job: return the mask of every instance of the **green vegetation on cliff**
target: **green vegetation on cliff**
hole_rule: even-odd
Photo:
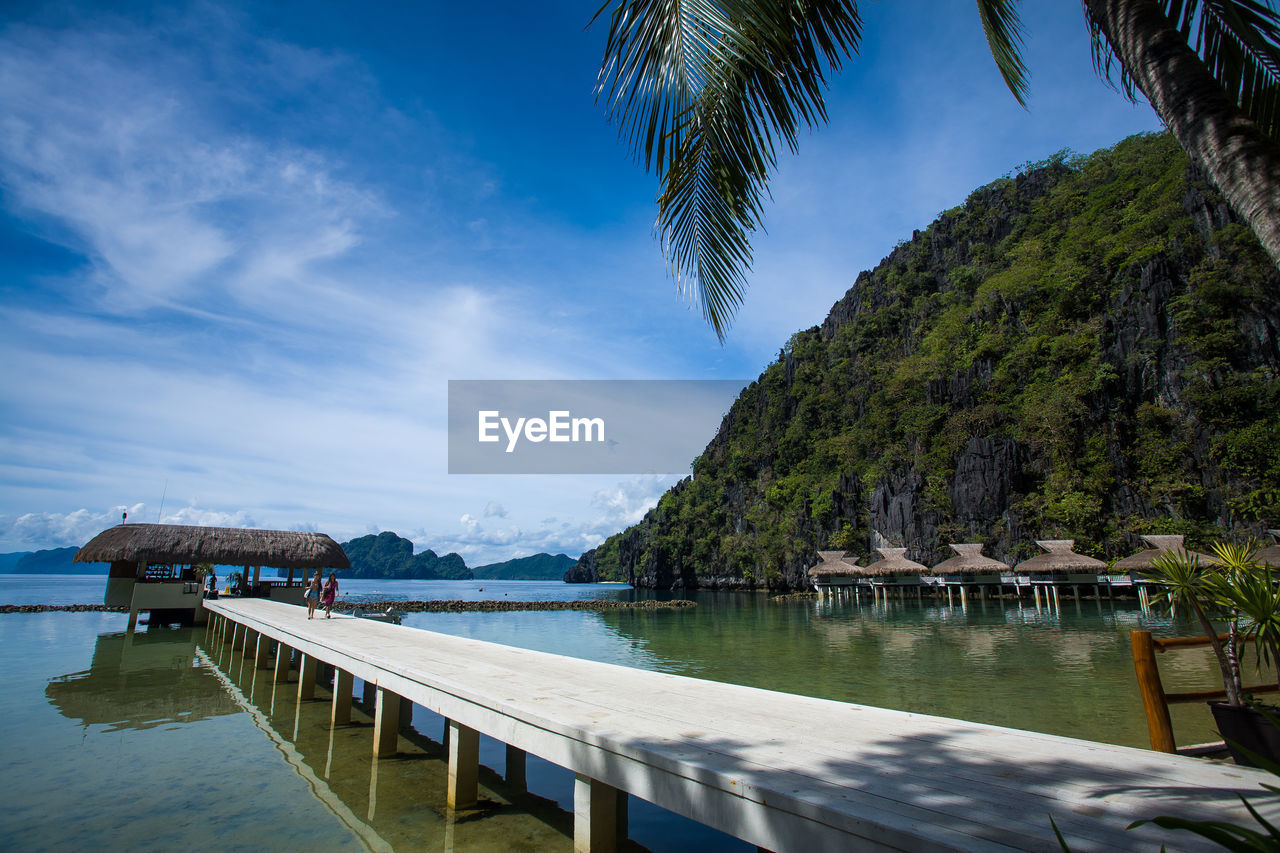
[[[944,557],[947,542],[983,541],[992,555],[1010,561],[1029,554],[1035,538],[1075,538],[1083,551],[1109,557],[1133,552],[1138,532],[1184,532],[1196,545],[1217,529],[1276,527],[1280,509],[1280,277],[1254,239],[1166,135],[1145,135],[1083,158],[1060,156],[982,188],[859,277],[821,326],[796,333],[757,381],[743,391],[689,477],[668,492],[642,522],[585,554],[569,580],[622,579],[644,586],[799,587],[819,548],[868,552],[874,529],[927,563]]]
[[[345,577],[360,578],[416,579],[470,579],[472,575],[461,556],[452,552],[441,557],[429,549],[415,556],[412,542],[388,530],[375,535],[366,535],[341,544],[351,563],[351,569],[342,573]]]

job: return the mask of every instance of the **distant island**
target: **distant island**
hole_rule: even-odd
[[[472,568],[473,577],[477,579],[522,580],[562,580],[566,572],[578,563],[577,559],[562,554],[552,555],[545,553],[540,553],[534,555]]]
[[[74,556],[79,549],[75,547],[39,550],[34,552],[17,552],[0,554],[0,574],[106,574],[109,570],[109,565],[105,563],[74,563]]]

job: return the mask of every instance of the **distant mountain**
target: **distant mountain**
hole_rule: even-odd
[[[561,580],[568,569],[577,564],[577,560],[564,554],[552,555],[545,553],[472,568],[473,577],[479,579],[524,580]]]
[[[75,547],[64,548],[41,550],[34,552],[20,552],[0,555],[0,573],[29,574],[107,574],[110,565],[103,563],[74,563],[73,558],[79,549]]]
[[[16,566],[21,559],[32,552],[13,552],[0,554],[0,573],[9,573],[16,572]]]
[[[341,544],[351,563],[351,569],[342,573],[344,577],[359,578],[414,579],[471,579],[472,573],[461,556],[453,552],[440,556],[430,549],[415,555],[412,542],[388,530],[375,535],[363,536]]]

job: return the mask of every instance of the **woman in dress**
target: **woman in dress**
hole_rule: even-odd
[[[331,572],[327,581],[324,587],[323,596],[323,602],[326,612],[326,618],[331,618],[332,607],[338,591],[338,583],[335,572]]]
[[[308,619],[313,618],[319,599],[321,588],[321,572],[317,569],[314,574],[308,585],[306,593],[306,598],[308,609]]]

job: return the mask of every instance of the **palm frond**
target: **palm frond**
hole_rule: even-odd
[[[1272,139],[1280,142],[1280,15],[1269,0],[1156,0],[1171,25],[1180,33],[1233,102]],[[1094,65],[1099,75],[1133,100],[1136,96],[1134,79],[1118,59],[1099,22],[1092,14],[1086,0],[1084,10],[1092,36]]]
[[[978,9],[987,43],[998,68],[1006,84],[1021,106],[1026,107],[1026,98],[1028,90],[1028,71],[1021,57],[1022,37],[1022,27],[1017,8],[1020,0],[977,0]]]
[[[843,58],[855,53],[862,33],[855,0],[793,0],[784,4],[765,0],[618,0],[612,11],[609,37],[597,85],[597,97],[607,98],[610,116],[637,156],[663,180],[656,229],[673,276],[682,293],[699,306],[722,343],[734,310],[740,305],[752,259],[748,233],[762,227],[762,203],[780,142],[794,153],[799,125],[815,126],[827,120],[823,94],[827,73],[838,70]]]

